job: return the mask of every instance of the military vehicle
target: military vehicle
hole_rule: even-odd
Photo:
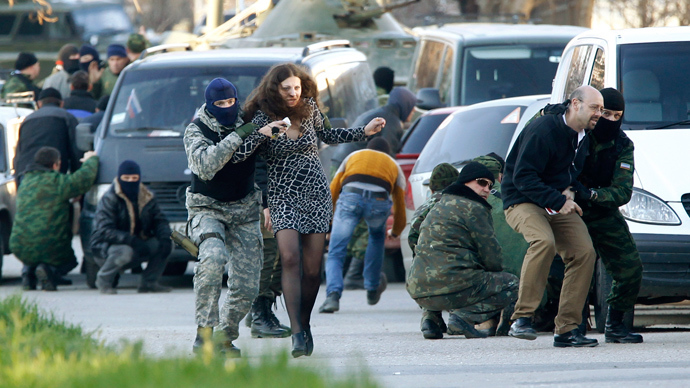
[[[381,6],[374,0],[261,0],[232,19],[200,38],[198,42],[205,42],[212,46],[231,48],[250,47],[302,47],[318,41],[337,39],[348,39],[352,46],[365,54],[372,69],[386,65],[395,71],[397,84],[406,84],[409,75],[412,57],[416,44],[416,38],[389,13],[390,10],[418,2],[420,0],[403,0],[387,6]],[[247,21],[253,14],[256,18],[251,22]]]

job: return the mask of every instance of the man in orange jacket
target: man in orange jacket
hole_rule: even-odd
[[[378,137],[369,141],[366,149],[351,153],[340,165],[331,184],[331,193],[336,206],[330,240],[328,258],[326,264],[327,299],[318,311],[322,313],[332,313],[339,310],[339,300],[343,290],[343,265],[346,254],[346,249],[356,225],[362,217],[367,223],[369,234],[364,263],[364,285],[367,292],[367,302],[371,305],[377,304],[386,286],[386,280],[380,276],[383,262],[386,222],[393,205],[394,209],[394,224],[390,236],[397,239],[406,223],[404,204],[405,177],[402,171],[393,158],[388,155],[389,145],[385,139]]]

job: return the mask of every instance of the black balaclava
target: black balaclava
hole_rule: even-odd
[[[121,180],[120,177],[123,175],[136,174],[141,176],[140,166],[135,162],[131,160],[125,160],[119,165],[117,179],[122,191],[125,195],[132,203],[136,205],[138,201],[138,195],[141,181],[141,177],[138,182],[126,182]]]
[[[100,62],[100,57],[98,51],[93,47],[89,45],[83,44],[79,51],[80,57],[83,57],[87,55],[92,55],[92,59],[87,62],[81,62],[81,59],[79,65],[81,70],[88,72],[90,63],[95,61],[96,63]]]
[[[613,140],[619,132],[622,122],[623,116],[617,121],[612,121],[601,117],[592,131],[593,136],[600,142],[607,142]],[[603,97],[604,103],[604,108],[608,110],[624,111],[625,107],[624,99],[621,93],[617,90],[613,88],[605,88],[600,91]]]
[[[222,78],[215,78],[210,82],[205,91],[206,109],[209,113],[213,115],[220,124],[226,127],[232,127],[237,120],[239,108],[239,102],[237,101],[230,107],[226,108],[221,108],[214,105],[214,102],[231,98],[237,99],[237,91],[233,84]]]
[[[65,44],[60,50],[58,54],[58,58],[62,63],[63,68],[68,74],[72,74],[79,70],[80,70],[80,63],[79,59],[71,59],[69,57],[79,53],[79,49],[75,45],[71,44]]]

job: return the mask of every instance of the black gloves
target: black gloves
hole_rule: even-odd
[[[570,100],[567,100],[560,104],[547,104],[543,109],[543,113],[546,114],[561,114],[565,113],[570,103]]]
[[[150,250],[148,246],[145,241],[140,238],[136,237],[134,237],[133,236],[131,245],[137,257],[144,257],[149,255],[150,254]]]
[[[252,132],[254,132],[257,127],[257,126],[251,123],[247,123],[235,129],[235,132],[243,139],[247,138]]]

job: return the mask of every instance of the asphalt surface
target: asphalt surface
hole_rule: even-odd
[[[341,375],[366,371],[383,387],[472,387],[493,386],[542,387],[673,387],[690,386],[690,325],[658,326],[643,330],[644,344],[605,344],[603,334],[589,333],[601,343],[596,348],[560,349],[552,347],[552,334],[543,333],[534,342],[505,337],[467,340],[462,336],[447,336],[442,340],[424,340],[419,331],[420,310],[408,295],[403,284],[390,284],[377,306],[367,306],[365,291],[345,291],[341,301],[340,311],[333,314],[318,314],[318,306],[325,300],[325,285],[320,292],[312,319],[315,350],[311,358],[304,357],[291,361],[297,364]],[[166,357],[174,354],[191,356],[191,345],[195,335],[194,300],[190,262],[185,277],[165,278],[163,282],[176,288],[169,294],[136,294],[138,275],[125,274],[121,280],[118,295],[102,295],[86,286],[84,276],[75,272],[69,275],[75,285],[60,287],[57,292],[30,291],[24,292],[20,290],[19,263],[11,256],[5,256],[3,281],[0,287],[0,298],[16,293],[36,302],[41,308],[97,334],[98,338],[115,345],[123,339],[144,341],[144,350],[153,356]],[[235,343],[251,361],[258,361],[262,355],[290,349],[290,339],[252,339],[248,328],[242,324],[240,338]],[[283,324],[288,322],[285,308],[280,304],[276,314]]]

